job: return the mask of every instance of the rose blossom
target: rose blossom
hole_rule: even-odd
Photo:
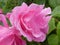
[[[17,34],[19,34],[19,31],[14,28],[10,27],[12,28],[8,28],[0,26],[0,45],[26,45],[25,41],[21,39],[23,38],[19,37],[21,36]]]
[[[17,28],[23,36],[27,38],[28,41],[33,41],[31,40],[38,42],[42,42],[46,39],[46,35],[48,32],[49,28],[48,24],[51,18],[52,17],[48,15],[51,14],[51,10],[50,7],[46,8],[44,8],[44,5],[40,5],[32,3],[29,7],[27,4],[24,3],[20,6],[16,6],[9,15],[11,15],[9,17],[11,24]]]
[[[16,29],[16,28],[12,26],[13,27],[9,27],[6,21],[6,19],[4,15],[2,14],[0,14],[0,21],[2,21],[3,25],[4,26],[0,25],[0,45],[26,45],[26,42],[23,40],[22,40],[20,32],[17,30]],[[6,23],[6,24],[5,25],[5,23]]]

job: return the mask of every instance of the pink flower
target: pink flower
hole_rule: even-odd
[[[2,9],[0,9],[0,13],[3,13]]]
[[[19,34],[19,31],[14,28],[10,27],[8,28],[0,26],[0,45],[26,45],[25,41],[23,40],[22,39]]]
[[[18,30],[16,30],[16,28],[12,26],[12,27],[7,26],[8,25],[6,21],[6,19],[5,16],[3,14],[0,14],[0,21],[2,21],[4,26],[2,26],[0,25],[0,45],[26,45],[26,42],[24,40],[22,40],[20,32]],[[4,23],[5,22],[5,23]],[[5,23],[6,23],[6,24]]]
[[[49,28],[48,24],[51,18],[52,17],[48,15],[51,14],[51,10],[50,7],[46,8],[44,8],[44,5],[38,5],[33,3],[29,6],[26,4],[24,3],[20,6],[18,6],[14,8],[10,14],[10,18],[9,18],[12,25],[16,27],[24,37],[26,37],[28,41],[33,41],[31,40],[38,42],[42,42],[46,39],[46,35],[48,32]]]

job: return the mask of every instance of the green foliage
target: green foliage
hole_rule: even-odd
[[[49,0],[49,4],[52,8],[56,8],[55,7],[60,5],[60,0]]]
[[[27,42],[27,45],[42,45],[40,43],[34,42]]]
[[[53,10],[52,15],[55,17],[60,17],[60,6],[58,6]]]
[[[51,45],[58,45],[58,36],[54,34],[53,34],[49,36],[48,39],[48,44]]]
[[[5,2],[4,0],[5,4],[3,8],[3,10],[5,13],[12,10],[12,8],[16,7],[14,6],[22,5],[20,4],[26,1],[24,0],[12,0],[14,1],[10,0],[6,0]]]
[[[49,33],[47,34],[49,34],[56,28],[55,25],[55,20],[56,19],[52,18],[49,23]]]
[[[45,4],[45,0],[33,0],[34,3],[39,4]]]
[[[59,43],[60,45],[60,21],[57,25],[57,34]]]
[[[2,1],[0,1],[0,8],[4,8],[2,7],[6,4]]]

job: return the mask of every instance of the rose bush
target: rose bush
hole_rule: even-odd
[[[60,0],[14,0],[12,1],[12,0],[0,0],[0,37],[1,37],[0,39],[3,38],[2,40],[0,40],[1,43],[0,45],[4,44],[3,45],[9,44],[8,43],[11,44],[11,43],[9,43],[10,42],[10,39],[13,40],[14,37],[14,41],[12,41],[12,43],[15,41],[17,45],[19,44],[20,45],[20,43],[19,42],[21,42],[19,41],[19,42],[17,41],[18,39],[21,39],[22,42],[25,43],[25,41],[26,41],[26,45],[60,45]],[[13,38],[11,38],[12,36],[10,36],[10,33],[11,35],[14,35]],[[3,34],[7,34],[7,36]],[[18,33],[15,33],[15,32],[18,32]],[[25,3],[23,3],[24,1]],[[2,33],[3,31],[4,33]],[[15,45],[14,43],[13,45]],[[50,11],[47,11],[50,10]],[[52,16],[52,19],[51,16]],[[51,21],[50,18],[51,18]],[[16,40],[17,37],[17,40]],[[8,39],[9,39],[9,42]],[[27,3],[25,4],[25,3]],[[51,12],[53,12],[51,13]],[[8,31],[8,30],[10,30]],[[10,32],[10,31],[12,31]],[[5,38],[5,37],[7,37]],[[8,37],[10,37],[8,38]],[[23,40],[23,39],[25,39]],[[26,40],[26,39],[28,39]],[[6,43],[6,42],[8,42]],[[22,3],[23,3],[23,4]],[[22,5],[21,5],[22,4]],[[51,9],[50,9],[51,8]],[[51,15],[50,14],[51,14]],[[5,30],[6,29],[6,30]],[[9,33],[8,32],[9,32]],[[2,35],[2,36],[1,36]],[[18,35],[19,35],[19,36]],[[25,41],[24,41],[25,40]],[[4,42],[4,43],[3,42]]]

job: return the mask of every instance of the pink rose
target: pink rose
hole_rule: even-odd
[[[16,6],[12,11],[10,14],[10,18],[9,18],[12,25],[16,27],[24,37],[26,37],[28,41],[33,41],[31,40],[38,42],[42,42],[46,39],[46,35],[48,32],[49,28],[48,24],[51,18],[52,17],[48,15],[51,14],[51,10],[50,7],[46,8],[44,8],[44,5],[38,5],[33,3],[29,6],[26,4],[24,3],[20,6]]]
[[[24,40],[22,40],[21,35],[20,33],[19,30],[16,30],[16,28],[12,26],[12,27],[9,27],[8,24],[7,24],[5,16],[3,14],[0,14],[0,21],[2,21],[3,24],[3,26],[0,25],[0,45],[26,45],[26,42]],[[4,22],[5,22],[5,23]],[[5,23],[6,23],[6,24]]]
[[[26,45],[25,41],[23,40],[22,39],[19,34],[19,31],[12,27],[7,28],[5,27],[0,26],[0,45]]]
[[[2,9],[0,9],[0,14],[3,13]]]

